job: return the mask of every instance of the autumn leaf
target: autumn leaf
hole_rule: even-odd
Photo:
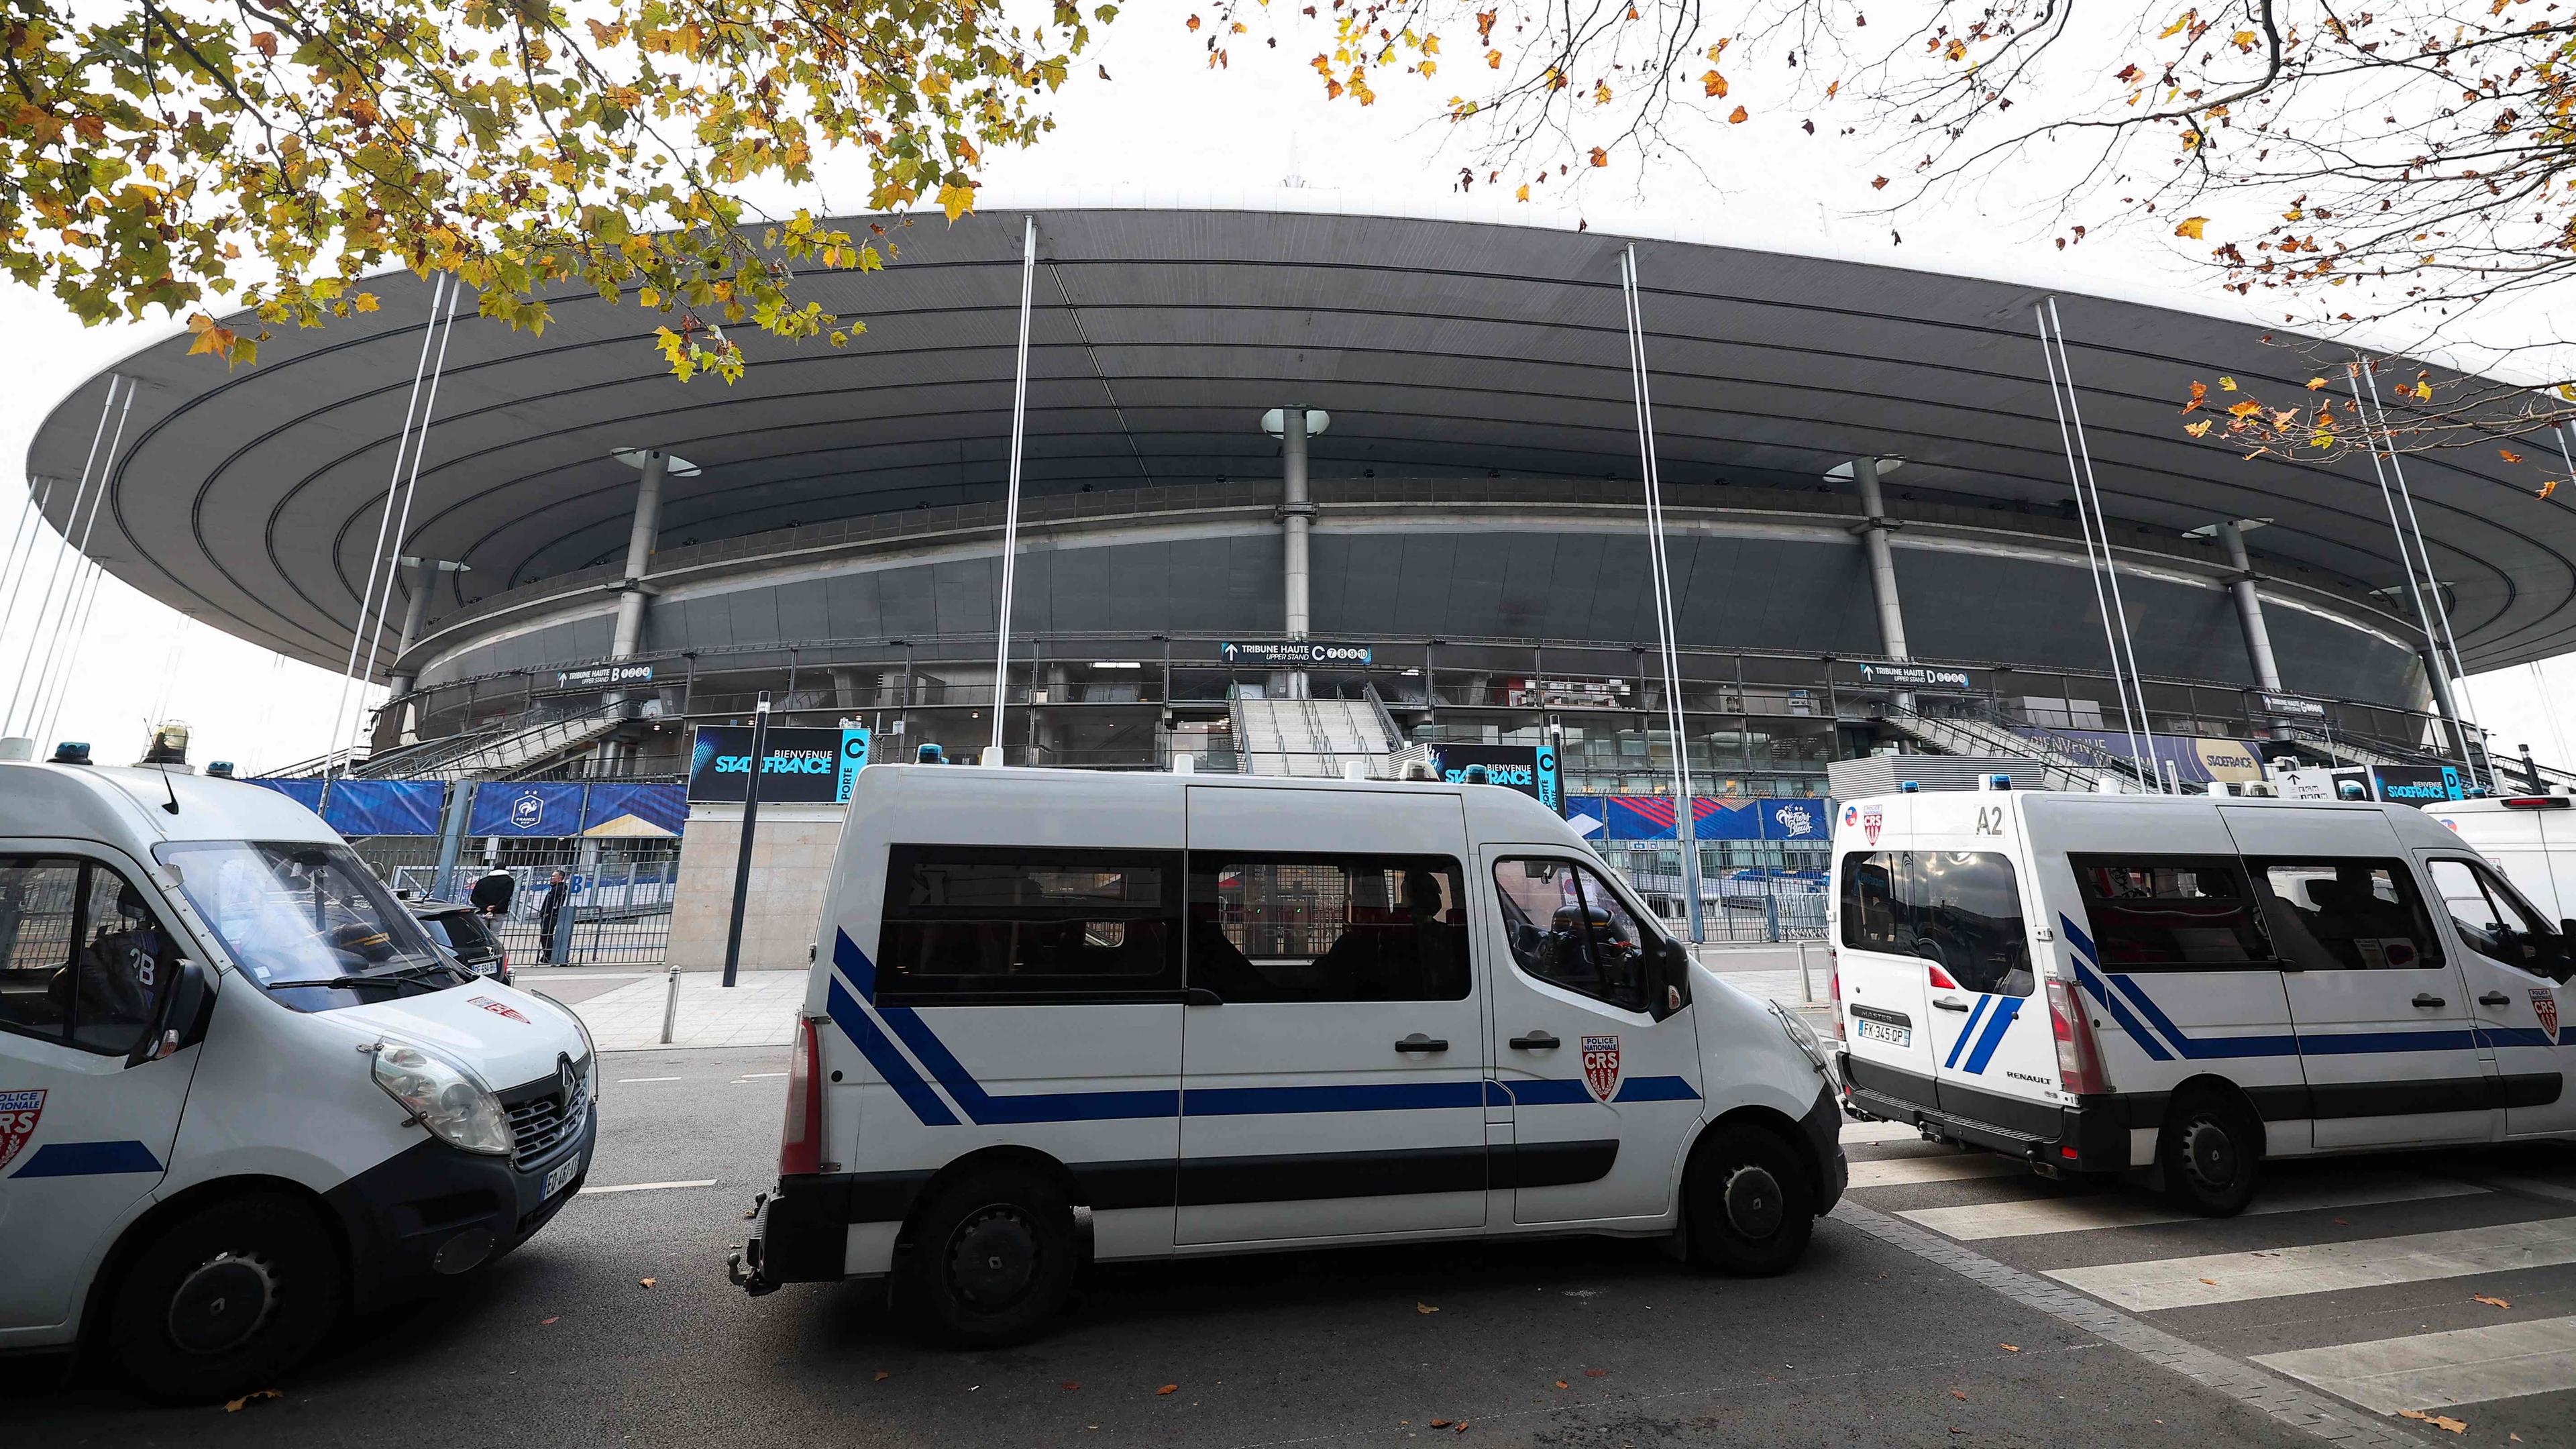
[[[1081,1386],[1078,1381],[1068,1380],[1060,1383],[1060,1389],[1067,1392],[1078,1391]]]
[[[1168,1383],[1155,1390],[1155,1396],[1168,1396],[1177,1392],[1179,1386],[1175,1383]]]
[[[2187,218],[2175,227],[2173,234],[2178,237],[2196,240],[2204,239],[2204,229],[2208,219],[2205,217],[2195,216]]]
[[[1729,124],[1743,124],[1749,117],[1749,113],[1744,106],[1738,105],[1731,113],[1728,118]]]
[[[1702,78],[1705,95],[1709,98],[1725,98],[1729,93],[1729,84],[1720,72],[1711,68]]]
[[[2186,424],[2185,431],[2190,435],[2196,438],[2205,436],[2213,426],[2213,420],[2204,419],[2198,422]]]
[[[1590,152],[1590,165],[1597,168],[1607,167],[1609,163],[1608,153],[1604,147],[1593,147]]]
[[[2544,500],[2552,496],[2559,485],[2560,480],[2550,479],[2545,481],[2535,496]]]
[[[2501,1309],[2511,1308],[2510,1302],[2502,1298],[2483,1294],[2475,1294],[2472,1300],[2486,1305]]]
[[[2020,1346],[2009,1343],[2000,1343],[1998,1346],[2008,1352],[2018,1353],[2022,1351]]]
[[[1515,195],[1517,201],[1526,203],[1529,199],[1530,188],[1528,184],[1524,184],[1517,188]]]
[[[2218,385],[2222,391],[2234,392],[2239,390],[2239,386],[2236,380],[2231,376],[2222,375],[2218,380]]]
[[[254,34],[250,37],[252,45],[265,57],[274,59],[279,51],[279,38],[275,33],[262,31]]]
[[[1200,17],[1195,13],[1188,16],[1185,22],[1185,28],[1191,32],[1195,32],[1201,28],[1202,21]]]
[[[1596,1369],[1587,1367],[1583,1372],[1585,1376],[1595,1378],[1607,1376],[1611,1371],[1605,1368]]]
[[[2327,380],[2322,377],[2312,377],[2305,385],[2308,391],[2320,391],[2327,387]]]
[[[972,210],[976,189],[973,184],[955,185],[944,183],[937,190],[937,200],[951,223]]]
[[[278,1399],[282,1397],[281,1391],[273,1389],[265,1389],[248,1393],[240,1397],[228,1401],[225,1406],[227,1413],[238,1413],[249,1404],[256,1401]]]
[[[2229,415],[2240,418],[2248,417],[2263,411],[2262,406],[2254,400],[2247,399],[2237,402],[2228,409]]]
[[[1428,1426],[1432,1428],[1446,1428],[1451,1426],[1451,1420],[1435,1418],[1428,1421]]]
[[[1567,1380],[1559,1379],[1554,1382],[1554,1387],[1560,1390],[1564,1390],[1570,1387]]]
[[[1871,185],[1874,190],[1883,190],[1889,183],[1890,178],[1883,174],[1874,178]]]
[[[2420,401],[2429,401],[2432,396],[2432,389],[2429,382],[2419,381],[2412,389],[2413,395]]]
[[[2208,389],[2206,384],[2195,380],[2190,385],[2189,399],[2182,411],[2187,414],[2200,408],[2206,401]]]
[[[888,1380],[891,1376],[890,1372],[882,1369],[874,1371],[874,1381],[881,1382]]]
[[[1436,1313],[1440,1311],[1437,1307],[1426,1303],[1417,1302],[1416,1309],[1417,1313],[1426,1315]]]
[[[2187,11],[2159,34],[2159,39],[2171,38],[2193,23],[2196,18],[2196,9]]]
[[[559,1315],[545,1318],[541,1320],[541,1326],[549,1326],[554,1324],[559,1321]]]
[[[2458,1435],[2464,1434],[2468,1426],[2464,1421],[2413,1409],[2398,1410],[2398,1417],[2425,1423],[2435,1428]]]
[[[645,1277],[638,1280],[640,1286],[647,1289],[652,1289],[655,1285],[657,1280],[652,1277]]]
[[[2525,460],[2523,456],[2509,449],[2498,448],[2499,455],[2506,463],[2519,463]]]

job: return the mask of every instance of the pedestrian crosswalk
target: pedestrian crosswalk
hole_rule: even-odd
[[[2133,1183],[2052,1183],[2004,1156],[1922,1146],[1912,1128],[1853,1122],[1844,1133],[1853,1201],[1940,1234],[1980,1254],[2084,1292],[2116,1308],[2381,1415],[2475,1414],[2497,1443],[2518,1425],[2523,1443],[2560,1442],[2539,1429],[2576,1422],[2576,1225],[2576,1174],[2564,1156],[2502,1154],[2493,1160],[2366,1159],[2276,1165],[2256,1199],[2237,1219],[2192,1218]]]

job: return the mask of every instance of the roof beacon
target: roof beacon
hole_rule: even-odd
[[[1919,781],[1907,780],[1900,782],[1898,789],[1902,793],[1916,793],[1920,791]]]
[[[938,765],[946,763],[942,748],[936,742],[926,742],[918,747],[916,754],[917,763],[925,765]]]
[[[89,743],[77,741],[64,741],[59,743],[51,759],[51,763],[86,765],[92,763]]]
[[[1980,790],[1990,792],[2001,792],[2008,791],[2012,788],[2011,777],[2007,774],[1998,773],[1980,776]]]

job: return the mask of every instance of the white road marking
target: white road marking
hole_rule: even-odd
[[[2251,1361],[2307,1381],[2383,1414],[2451,1406],[2576,1388],[2576,1316],[2502,1324],[2258,1356]]]
[[[2481,1179],[2492,1186],[2511,1191],[2569,1202],[2576,1203],[2576,1187],[2517,1176],[2489,1176]]]
[[[789,1073],[783,1071],[779,1072],[771,1072],[744,1074],[734,1079],[737,1082],[763,1079],[787,1077]]]
[[[1958,1153],[1949,1155],[1904,1157],[1851,1162],[1849,1188],[1860,1189],[2027,1174],[2027,1164],[1991,1153]]]
[[[615,1079],[619,1085],[633,1084],[667,1082],[687,1080],[682,1076],[657,1076],[652,1077],[625,1079]]]
[[[2045,1198],[1916,1210],[1897,1214],[1956,1239],[1973,1240],[2185,1222],[2194,1219],[2139,1194],[2124,1192],[2087,1197]],[[2423,1177],[2404,1176],[2329,1183],[2302,1183],[2262,1192],[2245,1211],[2249,1215],[2341,1208],[2479,1194],[2488,1190],[2477,1185]]]
[[[2354,1241],[2058,1270],[2047,1275],[2132,1311],[2149,1311],[2372,1287],[2576,1263],[2576,1217]]]
[[[700,1188],[717,1186],[717,1179],[652,1182],[588,1187],[584,1189],[582,1196],[609,1193],[618,1193],[651,1190]]]
[[[1915,1127],[1905,1124],[1882,1121],[1861,1122],[1845,1119],[1840,1134],[1841,1140],[1847,1143],[1865,1143],[1921,1140],[1921,1133]]]

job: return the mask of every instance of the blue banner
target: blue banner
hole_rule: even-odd
[[[560,837],[578,835],[583,827],[583,799],[586,786],[576,782],[485,782],[477,789],[466,833],[476,836],[525,837]]]
[[[1703,841],[1765,841],[1822,845],[1829,840],[1834,802],[1819,797],[1780,797],[1734,801],[1702,796],[1694,801],[1694,838]],[[1568,796],[1568,817],[1578,831],[1591,839],[1615,843],[1677,840],[1677,819],[1669,797],[1657,796]]]
[[[604,827],[617,827],[629,819],[669,834],[678,835],[686,823],[685,786],[675,784],[592,783],[581,816],[581,831],[585,833]]]
[[[327,809],[323,809],[326,782],[317,778],[255,779],[248,782],[273,790],[323,814],[324,822],[344,837],[379,836],[436,836],[448,786],[442,781],[390,781],[343,779],[328,781]]]
[[[248,782],[287,796],[311,811],[319,812],[324,783],[320,778],[254,778]]]

